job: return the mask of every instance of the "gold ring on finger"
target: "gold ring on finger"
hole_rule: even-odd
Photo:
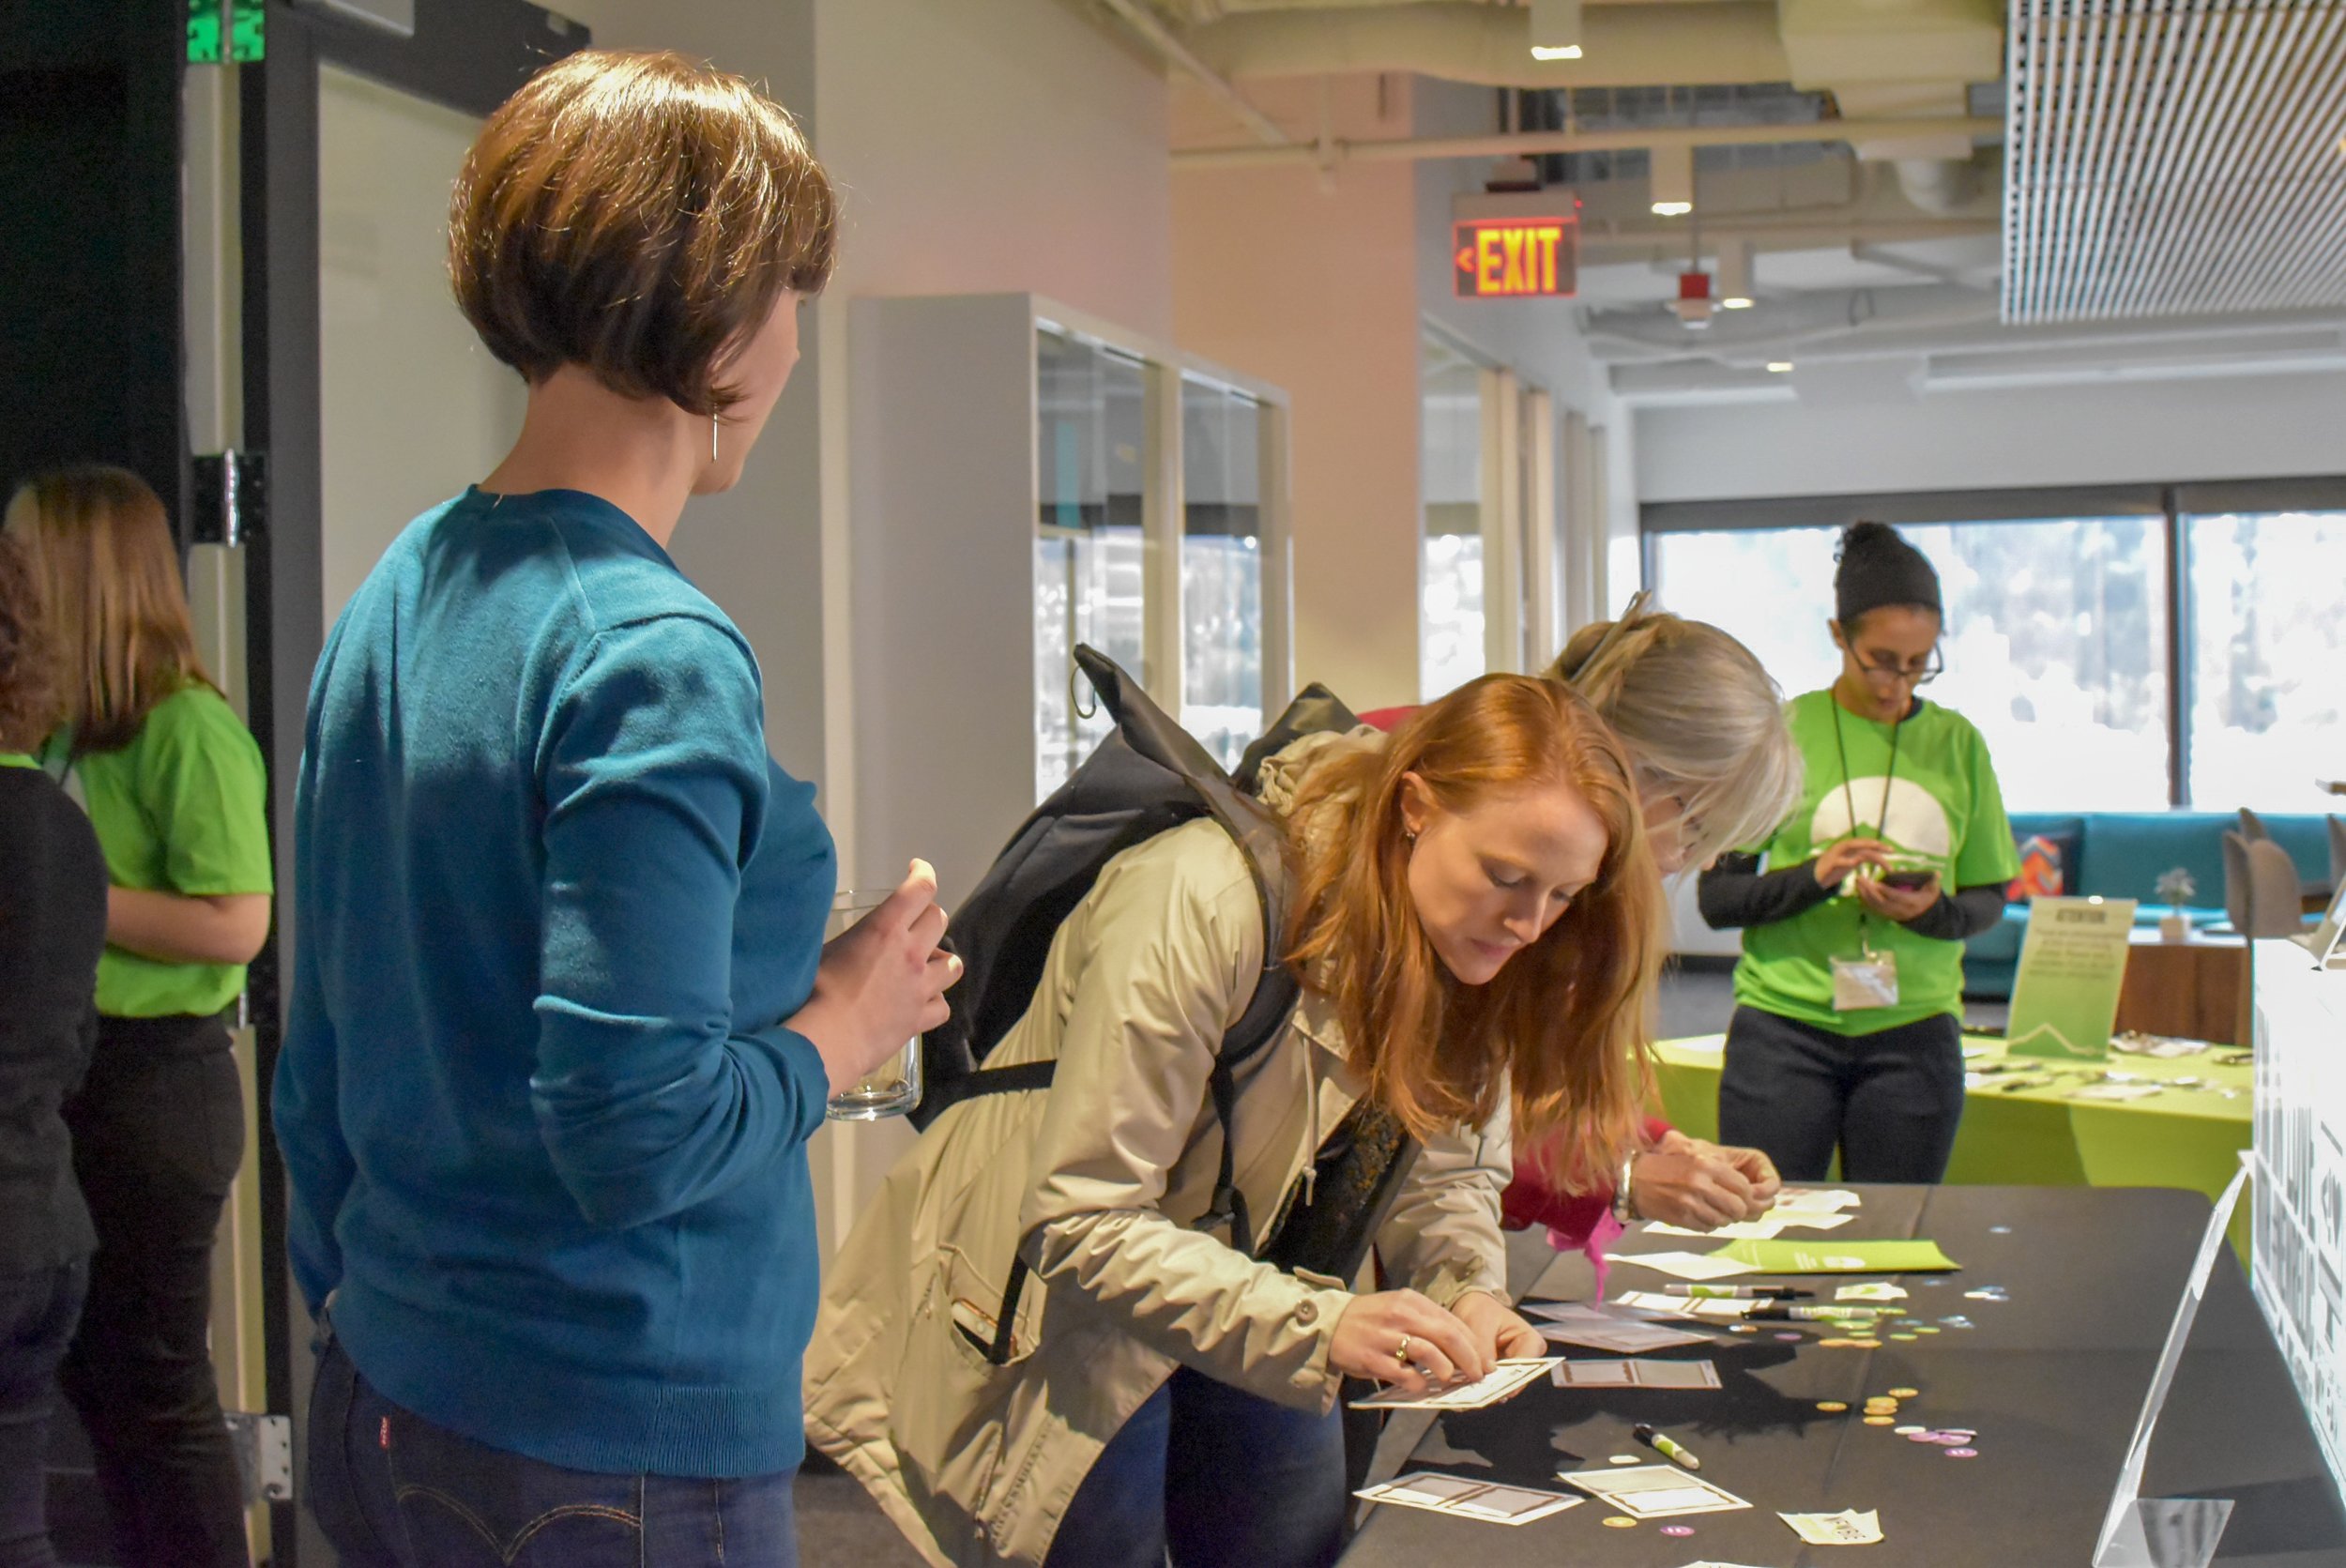
[[[1404,1333],[1394,1353],[1397,1363],[1406,1367],[1412,1364],[1409,1347],[1412,1342],[1412,1336]]]

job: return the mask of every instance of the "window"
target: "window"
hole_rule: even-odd
[[[1901,525],[1901,532],[1939,571],[1945,609],[1945,673],[1925,694],[1971,719],[1988,739],[2007,805],[2013,810],[2162,810],[2168,799],[2167,575],[2163,523],[2156,517],[2113,518]],[[1790,694],[1828,685],[1840,668],[1829,633],[1836,527],[1655,534],[1656,586],[1663,604],[1680,614],[1719,625],[1743,640]]]
[[[1275,389],[1135,342],[1096,335],[1036,318],[1036,530],[1033,551],[1036,786],[1038,800],[1059,789],[1108,733],[1111,722],[1072,663],[1074,647],[1088,643],[1117,662],[1226,766],[1234,767],[1264,727],[1266,703],[1285,703],[1289,693],[1284,401]]]
[[[1482,514],[1483,416],[1480,369],[1437,340],[1426,340],[1422,428],[1421,697],[1432,701],[1486,671],[1484,589],[1485,568]]]
[[[1234,768],[1264,723],[1260,454],[1264,415],[1258,399],[1198,377],[1181,380],[1183,499],[1181,572],[1183,635],[1182,723],[1227,768]]]
[[[1146,681],[1142,508],[1146,396],[1142,361],[1068,333],[1042,329],[1037,333],[1039,518],[1034,557],[1037,796],[1044,799],[1062,784],[1108,730],[1108,718],[1093,705],[1071,662],[1075,644],[1094,646]]]
[[[2189,516],[2183,520],[2187,556],[2189,684],[2188,787],[2191,799],[2216,809],[2242,806],[2279,811],[2323,811],[2313,780],[2346,775],[2346,625],[2340,619],[2339,585],[2346,582],[2346,511],[2283,511]]]

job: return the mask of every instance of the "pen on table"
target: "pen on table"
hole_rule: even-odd
[[[1790,1305],[1780,1302],[1763,1302],[1754,1306],[1745,1316],[1746,1319],[1820,1321],[1847,1321],[1854,1323],[1870,1323],[1882,1314],[1883,1309],[1870,1307],[1836,1304],[1811,1305]]]
[[[1814,1296],[1812,1291],[1787,1286],[1740,1286],[1672,1284],[1665,1287],[1666,1293],[1696,1299],[1758,1300],[1783,1300],[1805,1299]]]
[[[1633,1435],[1637,1441],[1651,1448],[1685,1469],[1695,1471],[1700,1469],[1700,1462],[1694,1454],[1667,1436],[1660,1434],[1651,1425],[1641,1423],[1633,1427]]]

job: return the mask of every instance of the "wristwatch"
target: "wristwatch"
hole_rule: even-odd
[[[1622,1160],[1618,1176],[1612,1206],[1612,1214],[1616,1221],[1625,1226],[1635,1222],[1638,1217],[1634,1200],[1633,1190],[1634,1163],[1637,1155],[1634,1151]]]

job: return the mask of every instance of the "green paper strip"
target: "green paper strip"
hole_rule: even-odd
[[[1741,1262],[1767,1274],[1852,1273],[1897,1273],[1956,1271],[1960,1266],[1946,1256],[1934,1241],[1737,1241],[1711,1255]]]

